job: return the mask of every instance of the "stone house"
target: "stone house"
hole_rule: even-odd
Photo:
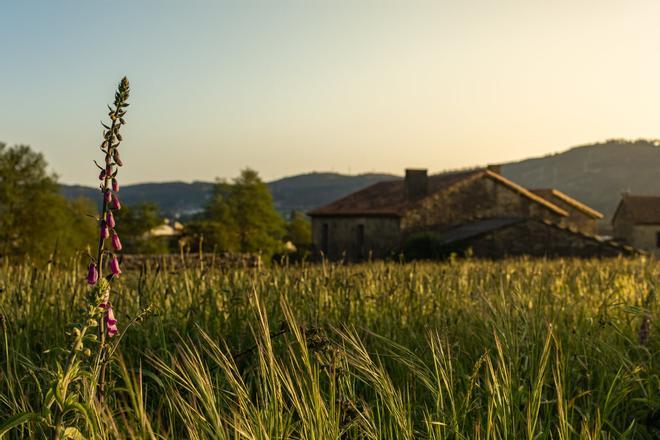
[[[660,257],[660,196],[644,196],[624,194],[614,214],[612,221],[614,239],[624,244],[647,251],[657,257]]]
[[[472,250],[489,257],[524,254],[541,255],[558,255],[615,254],[621,252],[623,248],[596,238],[593,234],[592,220],[602,215],[561,193],[552,196],[561,199],[562,206],[520,186],[501,175],[497,167],[490,168],[439,174],[429,176],[426,170],[406,170],[405,178],[377,183],[308,213],[312,219],[312,237],[315,251],[331,259],[361,260],[369,257],[380,258],[396,255],[414,237],[424,234],[433,234],[435,242],[448,252]]]

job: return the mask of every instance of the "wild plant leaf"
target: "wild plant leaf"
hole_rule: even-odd
[[[1,438],[8,433],[13,429],[21,425],[30,421],[38,421],[41,419],[41,415],[31,412],[25,412],[17,414],[6,419],[0,424],[0,438]]]

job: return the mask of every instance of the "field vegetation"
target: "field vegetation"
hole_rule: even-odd
[[[94,356],[83,357],[65,396],[58,395],[57,384],[73,329],[89,299],[85,267],[76,261],[34,265],[3,260],[0,269],[0,365],[0,438],[42,438],[51,436],[55,415],[44,402],[62,399],[64,436],[70,438],[200,439],[213,438],[384,439],[657,438],[660,425],[660,340],[655,326],[660,320],[655,290],[660,268],[655,261],[641,258],[597,261],[562,260],[456,261],[406,264],[375,262],[351,266],[328,264],[275,265],[258,268],[212,268],[190,259],[187,268],[178,272],[162,266],[124,273],[113,285],[113,304],[121,332],[110,340],[106,389],[104,395],[97,394],[98,369]]]

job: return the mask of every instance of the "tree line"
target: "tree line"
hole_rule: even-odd
[[[142,254],[164,253],[184,251],[247,252],[260,253],[265,258],[291,253],[296,256],[305,255],[311,245],[311,231],[309,221],[303,212],[293,212],[286,219],[276,210],[268,187],[254,170],[246,169],[230,181],[218,179],[214,186],[212,196],[202,212],[184,224],[182,234],[171,237],[158,237],[151,234],[153,229],[165,222],[156,204],[144,203],[124,207],[117,215],[126,252]],[[96,242],[98,233],[95,218],[98,214],[95,201],[84,198],[68,200],[60,194],[56,174],[50,173],[44,156],[25,145],[8,146],[0,142],[0,256],[41,260],[57,257],[66,257],[89,250]]]

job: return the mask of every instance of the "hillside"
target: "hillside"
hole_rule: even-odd
[[[273,195],[276,208],[285,215],[294,210],[306,211],[319,205],[327,203],[379,181],[397,178],[387,174],[368,174],[351,176],[334,173],[310,173],[284,178],[267,183]],[[152,202],[158,205],[165,216],[178,216],[185,217],[200,211],[206,203],[212,191],[213,182],[192,182],[194,183],[176,182],[148,183],[125,186],[121,188],[121,201],[129,206],[141,202]],[[98,201],[98,189],[74,185],[61,185],[61,191],[67,198],[84,197]]]
[[[122,203],[129,206],[143,202],[152,202],[159,206],[163,214],[167,216],[185,216],[196,213],[203,207],[210,196],[213,184],[209,182],[201,182],[197,181],[192,183],[178,182],[146,183],[142,184],[128,185],[121,188],[120,195]],[[61,191],[67,198],[86,197],[100,202],[98,189],[74,185],[61,185]]]
[[[353,192],[371,185],[380,181],[395,179],[399,177],[387,174],[367,174],[351,176],[334,173],[310,173],[285,178],[274,181],[268,184],[273,196],[276,208],[281,212],[288,213],[294,210],[307,211],[315,207],[328,203]]]
[[[562,153],[503,164],[502,173],[512,180],[528,188],[556,188],[582,201],[610,217],[613,212],[623,191],[640,194],[660,194],[660,150],[658,142],[641,140],[637,141],[611,140],[603,143],[574,147]],[[269,183],[277,209],[284,214],[297,210],[307,211],[379,181],[399,178],[389,174],[367,174],[351,176],[334,173],[320,173],[316,172],[283,178]],[[145,201],[155,202],[167,216],[185,216],[200,211],[210,195],[212,182],[164,182],[132,185],[122,188],[122,201],[129,205]],[[97,190],[91,188],[62,185],[62,191],[68,197],[85,196],[93,198],[97,197]],[[431,162],[428,167],[435,168]]]
[[[612,140],[604,143],[576,147],[562,153],[505,164],[501,167],[503,175],[528,188],[542,188],[551,187],[556,188],[582,201],[610,217],[616,208],[622,192],[628,192],[637,194],[660,195],[660,150],[658,142],[642,140],[636,141]]]

